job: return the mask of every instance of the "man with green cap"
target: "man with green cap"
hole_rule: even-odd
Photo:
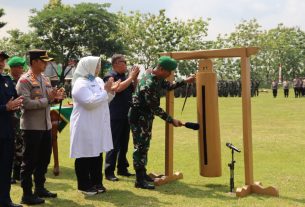
[[[146,173],[147,158],[150,142],[153,121],[155,114],[167,122],[172,124],[176,127],[182,126],[182,122],[173,118],[164,111],[160,106],[160,98],[162,89],[171,90],[184,85],[187,83],[192,83],[195,79],[194,75],[189,77],[182,81],[174,83],[174,84],[164,80],[171,75],[171,72],[175,70],[177,66],[177,62],[173,59],[167,56],[163,56],[159,58],[157,68],[152,70],[148,69],[143,77],[139,82],[135,92],[132,98],[132,104],[128,116],[133,136],[134,149],[133,158],[133,162],[136,173],[136,178],[135,187],[145,189],[155,189],[154,185],[147,183],[153,181]]]
[[[13,175],[11,181],[12,184],[16,183],[16,179],[20,181],[20,171],[22,160],[23,150],[24,146],[20,128],[20,110],[18,110],[14,112],[13,120],[14,136],[14,149],[13,170]],[[26,62],[25,58],[15,56],[11,58],[10,58],[8,62],[7,63],[10,67],[10,76],[12,80],[15,87],[16,89],[16,85],[19,79],[23,73],[24,65],[25,67]]]

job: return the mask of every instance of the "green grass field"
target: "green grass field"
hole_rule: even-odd
[[[261,93],[259,97],[252,98],[252,114],[254,177],[254,181],[261,181],[265,187],[274,185],[279,191],[281,197],[271,197],[253,194],[244,198],[237,198],[229,193],[229,169],[227,165],[231,158],[230,150],[225,146],[225,142],[231,142],[243,151],[242,132],[242,119],[241,98],[219,98],[219,108],[222,149],[222,176],[218,178],[207,178],[199,176],[198,145],[197,132],[184,128],[174,128],[174,170],[183,173],[183,179],[158,187],[154,191],[142,190],[134,188],[134,177],[130,178],[120,177],[120,182],[110,182],[104,179],[104,184],[107,189],[106,193],[90,197],[85,197],[76,190],[76,177],[74,171],[74,160],[69,158],[69,126],[59,136],[59,151],[61,171],[60,176],[56,177],[52,175],[53,160],[49,166],[46,187],[50,190],[58,193],[58,199],[48,199],[43,206],[69,207],[122,206],[203,206],[265,206],[269,207],[298,206],[305,206],[305,98],[298,99],[294,98],[291,89],[289,98],[285,99],[280,89],[278,97],[274,99],[271,92],[267,93]],[[164,123],[160,118],[156,117],[154,124],[148,163],[148,172],[164,173],[164,154],[165,150]],[[197,121],[196,98],[189,98],[186,106],[181,116],[181,110],[183,102],[183,98],[177,98],[175,102],[175,118],[185,121]],[[235,153],[236,164],[235,169],[235,187],[241,187],[245,184],[244,173],[243,153]],[[22,192],[18,183],[12,187],[11,194],[14,201],[19,203]],[[128,158],[132,165],[132,139],[131,138]],[[161,102],[164,106],[164,98]]]

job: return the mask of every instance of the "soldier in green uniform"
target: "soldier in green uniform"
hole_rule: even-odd
[[[175,60],[167,56],[163,56],[159,59],[157,68],[153,70],[151,69],[146,70],[146,73],[140,81],[132,98],[132,104],[128,116],[133,136],[134,149],[133,158],[133,163],[136,174],[136,178],[135,187],[146,189],[155,189],[154,185],[147,183],[147,181],[152,181],[146,173],[147,158],[152,132],[152,127],[154,116],[158,116],[167,122],[172,124],[176,127],[182,126],[182,122],[171,117],[160,107],[160,98],[162,89],[171,90],[184,85],[187,83],[192,83],[195,79],[194,75],[189,77],[185,80],[173,84],[165,80],[176,68],[177,64]]]
[[[14,149],[13,170],[13,175],[11,181],[11,183],[16,183],[16,180],[20,181],[20,170],[22,161],[22,157],[24,149],[24,145],[23,140],[21,135],[20,124],[20,118],[21,114],[20,110],[18,110],[14,112],[13,120],[14,136]],[[12,57],[8,62],[9,67],[10,65],[10,76],[12,80],[15,87],[16,89],[16,85],[19,79],[23,73],[23,67],[25,66],[26,60],[23,58],[15,56],[16,57]]]

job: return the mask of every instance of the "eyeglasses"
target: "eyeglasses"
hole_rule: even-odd
[[[127,64],[127,62],[125,61],[118,61],[118,63],[122,63]]]

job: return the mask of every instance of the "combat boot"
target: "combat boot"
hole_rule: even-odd
[[[148,182],[154,182],[154,179],[150,177],[147,173],[147,172],[146,168],[144,171],[144,179]]]
[[[136,170],[136,176],[135,187],[137,188],[148,189],[150,190],[155,189],[155,186],[152,184],[147,183],[144,177],[145,173],[145,171],[141,169],[142,170]]]

